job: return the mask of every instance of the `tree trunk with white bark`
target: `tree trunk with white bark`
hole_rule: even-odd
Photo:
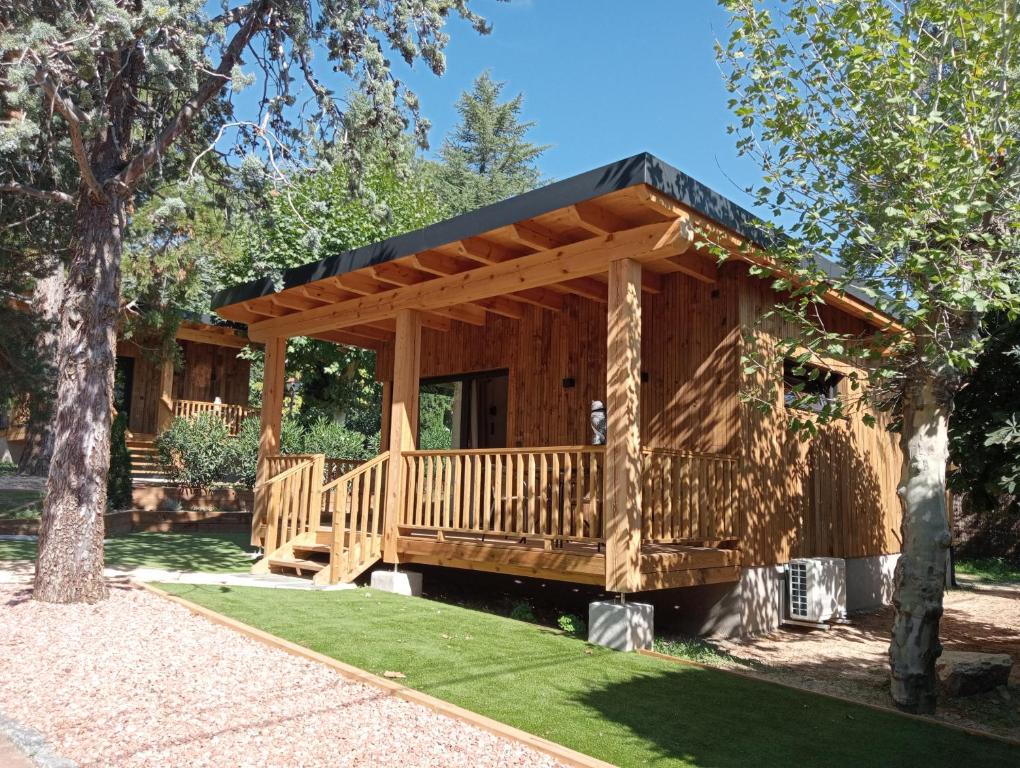
[[[948,426],[951,398],[935,376],[909,383],[904,401],[901,443],[905,454],[899,491],[903,507],[901,554],[896,567],[893,602],[896,612],[889,652],[892,698],[898,708],[913,713],[933,713],[937,702],[935,663],[942,651],[939,635],[948,552],[951,538],[947,520],[945,479],[948,454]]]
[[[125,200],[111,193],[102,201],[83,191],[78,204],[59,335],[54,431],[55,437],[40,532],[33,598],[49,602],[96,602],[108,596],[103,574],[104,513],[106,509],[117,329],[120,293],[120,270]]]

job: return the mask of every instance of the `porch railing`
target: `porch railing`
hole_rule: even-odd
[[[643,504],[642,525],[642,539],[649,542],[664,543],[700,540],[715,541],[737,538],[739,534],[737,507],[737,460],[734,456],[685,452],[662,449],[643,448],[642,453]]]
[[[555,545],[567,541],[601,542],[603,538],[603,473],[605,449],[601,446],[565,446],[510,449],[428,451],[408,451],[403,453],[405,486],[399,522],[402,527],[435,532],[439,536],[461,533],[502,537],[544,539]]]
[[[210,413],[219,416],[224,422],[230,434],[235,436],[239,432],[243,421],[250,416],[257,415],[259,411],[246,406],[233,404],[178,399],[174,400],[173,411],[174,417],[190,419],[204,413]]]
[[[364,570],[378,560],[382,552],[385,491],[389,454],[382,454],[366,462],[356,464],[355,468],[327,482],[322,489],[322,502],[323,514],[330,515],[332,536],[329,583],[352,580]]]
[[[266,531],[264,539],[264,549],[268,555],[287,545],[303,534],[314,534],[319,525],[322,506],[323,456],[277,456],[269,458],[270,476],[264,483],[256,486],[256,494],[264,494],[266,501]]]

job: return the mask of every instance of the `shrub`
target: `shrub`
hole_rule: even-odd
[[[123,412],[119,412],[114,419],[111,429],[110,462],[107,483],[107,507],[112,510],[130,509],[133,505],[132,490],[131,463],[126,441],[127,421],[127,415]]]
[[[580,617],[574,614],[564,614],[559,616],[557,623],[560,629],[566,633],[578,637],[585,638],[587,635],[587,625]]]
[[[509,617],[515,620],[533,623],[537,621],[536,617],[530,604],[525,601],[516,602],[510,612]]]
[[[224,479],[252,489],[256,480],[258,448],[260,432],[260,420],[254,416],[242,421],[237,437],[229,438],[227,448],[228,452],[229,478]],[[281,454],[294,454],[304,452],[305,435],[299,423],[293,419],[285,418],[281,424]]]
[[[216,482],[224,482],[238,478],[237,454],[226,426],[221,418],[213,414],[204,413],[188,419],[175,418],[166,430],[158,436],[155,442],[160,463],[171,481],[185,485],[205,488]]]
[[[366,452],[366,441],[363,435],[325,417],[320,417],[308,427],[304,435],[303,448],[303,453],[321,453],[330,458],[346,458],[365,459],[370,457]]]

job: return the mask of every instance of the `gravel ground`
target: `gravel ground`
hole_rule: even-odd
[[[894,611],[888,606],[878,611],[852,616],[850,625],[834,627],[830,631],[784,630],[762,637],[739,641],[712,641],[716,648],[753,665],[747,672],[814,690],[836,694],[889,707],[887,652]],[[1009,690],[956,699],[941,697],[936,718],[1020,739],[1020,587],[1013,585],[980,585],[960,581],[964,588],[947,591],[944,600],[944,614],[941,624],[941,638],[945,649],[1011,654],[1014,661]]]
[[[93,606],[59,606],[33,602],[22,585],[0,585],[0,711],[18,723],[37,729],[59,754],[85,768],[238,766],[296,768],[303,766],[557,766],[548,756],[342,677],[332,670],[263,645],[192,614],[186,609],[139,590],[114,585],[109,601]]]

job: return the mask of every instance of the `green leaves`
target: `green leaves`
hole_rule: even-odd
[[[757,204],[787,218],[770,251],[776,270],[753,268],[754,275],[774,277],[773,287],[788,297],[780,314],[788,325],[771,355],[796,346],[850,360],[868,359],[870,372],[862,393],[874,404],[891,403],[907,376],[938,375],[948,383],[973,368],[982,345],[981,317],[988,313],[1019,314],[1017,260],[1020,249],[1020,157],[1020,99],[1014,86],[1020,73],[1020,16],[992,0],[919,0],[906,4],[877,0],[824,4],[792,0],[765,9],[751,0],[724,0],[731,15],[731,37],[716,49],[726,72],[738,150],[759,162],[764,183],[752,192]],[[819,313],[817,301],[824,287],[863,290],[883,312],[896,318],[905,332],[863,327],[842,328]],[[834,277],[818,266],[822,258],[837,258],[846,272]]]

